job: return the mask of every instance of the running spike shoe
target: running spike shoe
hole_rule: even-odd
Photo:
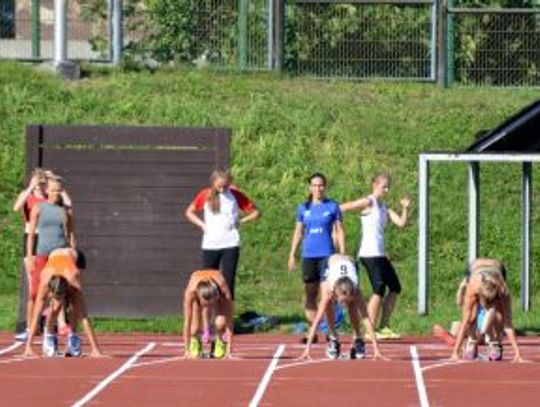
[[[74,333],[70,333],[68,337],[68,348],[66,352],[66,356],[76,357],[80,357],[82,355],[81,340],[78,334]]]
[[[192,337],[189,344],[189,350],[191,357],[195,358],[199,358],[201,356],[202,352],[202,346],[199,338],[195,337]]]
[[[337,359],[340,355],[341,346],[339,342],[336,338],[331,337],[327,345],[326,350],[326,354],[329,359]]]
[[[361,359],[365,358],[365,344],[362,338],[356,338],[350,350],[350,359]]]
[[[216,338],[214,346],[213,353],[214,358],[219,359],[221,359],[225,357],[227,351],[227,347],[225,342],[219,338]]]

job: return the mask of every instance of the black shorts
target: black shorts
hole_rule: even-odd
[[[230,290],[233,299],[234,301],[235,284],[235,280],[240,251],[240,247],[232,247],[223,249],[209,250],[203,249],[202,256],[202,269],[211,269],[220,270]]]
[[[302,261],[303,281],[305,284],[312,283],[320,283],[324,274],[324,272],[327,266],[328,257],[318,257],[316,258],[303,258]]]
[[[25,233],[23,235],[23,257],[26,257],[27,253],[27,241],[28,235],[29,234]],[[32,252],[33,255],[37,254],[36,253],[37,244],[38,240],[38,236],[39,235],[35,234],[34,241],[34,246]]]
[[[361,257],[360,260],[364,267],[366,268],[368,275],[374,294],[381,296],[385,295],[386,288],[388,288],[390,292],[397,293],[397,294],[401,293],[401,284],[394,268],[386,256],[379,256],[377,257]]]

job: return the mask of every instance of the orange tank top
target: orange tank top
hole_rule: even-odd
[[[207,270],[201,270],[195,271],[192,275],[191,279],[192,279],[197,283],[204,281],[215,281],[219,278],[221,274],[219,270],[205,269]]]
[[[75,261],[71,255],[63,254],[59,254],[49,257],[45,268],[50,269],[53,276],[58,276],[66,278],[75,271],[77,270],[77,267]]]

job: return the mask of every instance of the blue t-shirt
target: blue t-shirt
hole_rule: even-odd
[[[335,252],[332,236],[333,226],[334,222],[342,220],[342,215],[338,203],[329,199],[325,199],[322,203],[306,205],[306,202],[299,205],[297,213],[297,221],[302,223],[304,227],[302,258],[308,258],[327,257]]]

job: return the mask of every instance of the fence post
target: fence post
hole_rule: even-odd
[[[275,5],[274,14],[274,48],[273,52],[274,56],[274,69],[280,72],[283,68],[284,58],[284,48],[285,26],[285,14],[286,0],[274,0],[274,7]]]
[[[445,87],[447,86],[447,39],[447,3],[443,0],[437,0],[439,3],[438,15],[437,17],[439,22],[438,24],[437,37],[438,35],[437,46],[438,50],[437,55],[437,85]]]
[[[40,0],[32,0],[31,5],[31,27],[32,49],[32,57],[38,59],[41,55],[40,43],[41,39],[40,30]]]
[[[239,0],[238,23],[238,62],[240,70],[245,70],[247,66],[248,38],[248,19],[249,5],[248,0]]]
[[[448,0],[447,11],[447,31],[446,35],[447,39],[447,46],[446,50],[447,56],[447,72],[446,76],[447,78],[446,82],[446,86],[451,85],[454,81],[454,20],[453,16],[452,9],[454,5],[454,0]]]
[[[122,0],[110,0],[110,5],[109,10],[111,11],[111,15],[109,17],[111,20],[111,56],[112,64],[116,66],[120,65],[122,55],[123,47],[123,30],[122,26],[123,18],[123,4]]]

